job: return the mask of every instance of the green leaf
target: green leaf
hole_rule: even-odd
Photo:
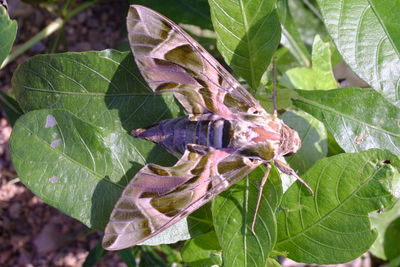
[[[390,244],[386,241],[387,231],[388,227],[395,219],[400,218],[400,201],[396,201],[398,202],[392,207],[390,209],[380,213],[379,212],[375,212],[370,215],[371,220],[372,224],[376,229],[378,233],[378,236],[370,250],[371,253],[380,258],[386,260],[388,259],[385,248],[387,245],[392,246],[395,244]],[[393,246],[397,248],[397,245]]]
[[[215,265],[220,266],[222,265],[222,254],[220,246],[215,232],[213,231],[208,233],[197,237],[186,242],[184,246],[181,251],[183,259],[185,263],[189,264],[190,267],[210,267]]]
[[[129,2],[132,4],[139,4],[144,5],[159,12],[178,24],[187,24],[199,26],[200,28],[212,30],[213,29],[210,17],[210,11],[209,6],[207,0],[138,0],[134,1],[130,0]]]
[[[315,162],[327,156],[328,149],[327,132],[323,123],[306,113],[301,111],[289,111],[291,112],[286,112],[280,117],[285,123],[298,132],[302,143],[300,150],[291,156],[285,158],[288,164],[300,175],[310,168]]]
[[[212,203],[213,220],[216,233],[223,252],[223,258],[224,266],[230,267],[231,266],[265,266],[269,255],[276,241],[276,226],[275,212],[281,198],[282,192],[282,187],[276,168],[272,169],[266,184],[265,184],[255,227],[255,236],[251,230],[252,221],[255,215],[255,209],[259,190],[257,185],[264,173],[264,168],[260,167],[226,191],[217,196]]]
[[[82,267],[89,267],[94,266],[106,255],[107,251],[102,248],[102,243],[100,238],[97,244],[94,248],[89,251],[89,253],[84,262],[82,265]]]
[[[142,79],[130,53],[123,53],[111,50],[99,52],[69,53],[53,55],[42,55],[34,57],[19,66],[13,77],[13,89],[21,106],[25,112],[32,110],[48,108],[62,108],[72,113],[61,111],[38,111],[25,115],[16,126],[12,135],[11,151],[16,169],[22,180],[29,188],[45,201],[92,228],[103,229],[108,220],[112,208],[127,181],[148,161],[168,166],[174,162],[173,157],[160,148],[147,141],[134,139],[128,134],[133,128],[149,126],[160,120],[179,115],[180,108],[172,96],[167,94],[157,95],[150,91]],[[58,139],[47,135],[49,129],[44,128],[48,114],[57,120],[60,115],[59,130],[66,133],[63,137],[62,143],[70,143],[67,151],[56,151],[50,146]],[[177,232],[188,238],[190,231],[195,231],[185,221],[173,226],[168,233],[162,233],[148,241],[157,244],[166,240],[176,242]],[[59,183],[54,185],[55,189],[45,193],[42,188],[47,188],[52,176],[57,176],[61,182],[63,177],[69,180],[63,185]],[[45,151],[53,151],[53,154],[46,154],[46,160],[36,161],[35,159]],[[26,142],[35,146],[35,150],[26,150]],[[42,121],[42,127],[36,127],[39,117]],[[82,205],[76,206],[76,200],[84,201]],[[43,136],[47,137],[46,142],[40,141]],[[35,130],[34,134],[26,135]],[[74,188],[80,185],[79,190]]]
[[[337,88],[338,85],[333,73],[333,68],[331,60],[332,56],[331,47],[330,43],[322,41],[320,37],[317,35],[314,40],[312,52],[312,68],[301,67],[295,68],[288,70],[282,78],[281,83],[286,86],[290,88],[303,89],[309,90],[322,89],[332,89]]]
[[[310,2],[309,0],[304,1],[289,1],[289,8],[298,31],[304,43],[309,46],[312,46],[314,39],[317,34],[324,36],[326,31],[320,19],[320,15],[318,11]]]
[[[136,254],[138,249],[136,248],[128,248],[121,250],[117,251],[118,254],[124,262],[128,267],[135,267],[139,265],[136,263],[136,259],[135,254]]]
[[[283,198],[280,211],[277,216],[278,226],[278,241],[275,249],[288,251],[288,257],[296,261],[307,263],[324,264],[344,263],[352,260],[363,254],[373,243],[377,235],[376,231],[372,229],[368,214],[372,211],[384,208],[394,203],[396,199],[392,194],[400,189],[400,178],[399,174],[400,166],[400,159],[388,151],[374,149],[363,152],[352,154],[342,154],[320,160],[302,177],[313,189],[315,193],[311,195],[303,185],[297,182],[286,191]]]
[[[16,121],[23,113],[19,105],[14,98],[13,98],[8,94],[2,91],[0,91],[0,104],[2,108],[6,114],[11,125],[14,125]]]
[[[296,60],[292,54],[287,47],[283,46],[282,46],[275,52],[274,56],[276,59],[276,65],[278,72],[279,73],[283,73],[290,69],[298,66],[298,64]]]
[[[366,150],[372,148],[388,149],[393,153],[400,155],[400,108],[393,105],[373,89],[365,89],[349,87],[325,91],[309,91],[295,90],[300,95],[292,101],[294,105],[309,113],[324,123],[327,128],[333,135],[340,146],[347,152],[354,152]]]
[[[389,260],[394,260],[399,257],[400,257],[400,248],[399,244],[400,234],[400,217],[398,217],[398,218],[391,222],[387,228],[385,234],[384,248],[385,252],[386,255]]]
[[[156,251],[155,247],[147,246],[141,246],[140,249],[142,253],[140,255],[140,265],[138,266],[144,267],[153,266],[162,267],[166,267],[168,266],[164,259],[161,258],[158,252],[159,251]]]
[[[338,1],[324,0],[317,0],[326,26],[339,51],[343,58],[356,74],[368,83],[376,90],[383,93],[389,100],[395,103],[400,100],[400,67],[400,43],[399,39],[400,33],[399,21],[400,11],[400,0],[387,0],[383,1],[371,0],[342,0]]]
[[[293,18],[288,5],[288,0],[278,0],[277,4],[278,8],[277,9],[282,26],[282,38],[281,43],[289,49],[291,53],[292,53],[299,63],[309,68],[311,64],[311,58],[310,54],[302,40],[300,35],[293,20]]]
[[[146,163],[146,159],[168,162],[169,157],[165,157],[160,149],[148,142],[130,137],[124,130],[106,129],[87,122],[63,110],[39,110],[30,112],[22,116],[16,123],[11,136],[10,145],[12,160],[16,170],[22,182],[39,197],[47,203],[59,209],[68,215],[79,220],[89,227],[97,229],[103,229],[108,220],[112,208],[124,187],[137,171]]]
[[[214,27],[218,37],[217,42],[218,48],[225,60],[233,69],[238,74],[245,79],[254,90],[258,88],[262,76],[269,64],[272,56],[279,44],[281,35],[281,29],[278,16],[275,8],[276,0],[210,0],[211,16]]]
[[[61,129],[68,127],[80,129],[85,125],[85,134],[93,137],[88,140],[78,138],[80,133],[71,133],[63,138],[77,147],[82,141],[86,144],[99,143],[71,151],[57,153],[45,161],[32,162],[38,155],[49,149],[52,151],[51,143],[40,142],[36,137],[31,135],[28,141],[26,137],[26,125],[34,126],[37,122],[39,113],[27,114],[25,118],[14,130],[12,140],[15,145],[12,149],[13,161],[22,180],[36,194],[49,204],[58,208],[68,215],[77,219],[92,228],[103,229],[108,220],[112,208],[127,181],[147,162],[154,162],[165,166],[172,165],[174,158],[159,147],[149,142],[132,138],[129,134],[132,129],[149,126],[160,120],[179,115],[181,109],[171,94],[155,94],[148,89],[135,64],[131,53],[123,53],[111,50],[96,52],[72,53],[36,56],[23,63],[16,71],[13,78],[13,89],[24,111],[48,108],[61,108],[72,113],[58,111],[64,117],[60,124]],[[209,231],[211,224],[197,221],[195,212],[188,221],[184,220],[174,225],[164,232],[150,239],[145,243],[158,244],[175,242]],[[74,176],[71,180],[78,179],[82,189],[74,194],[76,185],[69,182],[43,195],[41,183],[48,184],[45,176],[52,171]],[[77,162],[60,161],[59,158],[80,157],[87,158],[90,153],[98,156]],[[92,160],[106,162],[100,165],[107,169],[98,174],[91,164]],[[36,150],[28,150],[20,145],[30,142],[40,147]],[[82,164],[89,170],[87,176],[75,170]],[[67,199],[60,198],[60,192],[72,192]],[[83,206],[76,206],[76,200],[85,200]],[[51,111],[43,111],[42,116],[52,115]],[[31,166],[24,164],[24,160],[31,162]],[[24,157],[22,161],[18,156],[21,152]],[[49,178],[58,175],[52,174]],[[69,124],[63,125],[67,120]],[[103,197],[103,192],[107,197]],[[109,178],[112,182],[108,183]]]
[[[183,263],[182,258],[180,251],[181,246],[180,246],[161,245],[157,246],[158,253],[162,253],[163,254],[162,256],[167,262],[172,264],[173,265],[182,266],[178,264],[181,263]]]
[[[7,13],[6,8],[0,5],[0,69],[4,60],[7,56],[11,50],[13,44],[16,37],[17,29],[17,22],[14,20],[10,20],[10,19]]]
[[[384,267],[396,267],[400,266],[400,256],[390,261],[388,264],[384,265]]]
[[[61,108],[69,111],[81,119],[99,127],[120,129],[122,127],[129,132],[133,129],[148,126],[160,120],[178,116],[180,108],[171,94],[154,94],[147,86],[135,64],[131,53],[112,50],[105,50],[97,52],[67,53],[35,56],[20,65],[13,76],[12,83],[15,96],[24,112],[38,109],[51,108]]]
[[[270,257],[267,261],[266,267],[281,267],[280,263],[275,259],[271,258]]]
[[[339,145],[332,134],[328,131],[327,133],[328,133],[327,137],[328,141],[328,155],[326,156],[331,156],[336,155],[341,153],[345,153],[345,152]]]
[[[399,17],[400,0],[369,0],[368,2],[372,7],[382,26],[387,33],[390,39],[397,51],[399,54],[400,44],[400,27],[399,29],[400,23]]]
[[[190,214],[188,218],[187,219],[189,227],[190,235],[193,237],[201,235],[208,233],[213,230],[213,224],[211,208],[211,203],[208,203],[203,206],[194,212]]]

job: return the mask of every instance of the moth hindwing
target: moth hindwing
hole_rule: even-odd
[[[157,12],[142,6],[132,5],[129,10],[127,24],[130,46],[142,75],[155,93],[172,92],[188,113],[189,116],[162,121],[146,129],[136,129],[132,131],[133,136],[149,140],[159,144],[173,154],[181,158],[173,167],[165,167],[150,163],[144,166],[132,179],[124,190],[113,210],[105,230],[103,245],[107,250],[116,250],[135,245],[157,234],[188,215],[239,180],[261,164],[267,165],[272,161],[277,161],[284,155],[296,152],[300,146],[300,140],[297,133],[275,116],[268,114],[243,86],[193,39],[177,25]],[[279,161],[280,170],[293,174],[291,168]]]

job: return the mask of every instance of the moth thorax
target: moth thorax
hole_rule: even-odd
[[[288,156],[292,154],[297,152],[301,146],[301,140],[299,137],[298,133],[285,124],[282,125],[281,134],[281,142],[280,146],[279,155]]]

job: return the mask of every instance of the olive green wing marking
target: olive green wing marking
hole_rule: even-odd
[[[127,186],[115,206],[110,217],[110,221],[106,227],[103,242],[103,248],[110,250],[118,250],[133,246],[157,234],[188,215],[209,201],[216,195],[228,188],[239,179],[243,177],[256,167],[260,165],[262,161],[251,161],[246,158],[220,150],[211,149],[202,155],[187,150],[180,160],[172,167],[164,167],[153,164],[148,164],[139,171]]]
[[[130,45],[139,69],[152,90],[156,92],[173,91],[176,97],[188,112],[195,116],[212,112],[226,119],[232,119],[236,117],[237,113],[266,114],[264,110],[245,88],[227,71],[203,48],[177,25],[157,12],[142,6],[132,5],[129,10],[127,21],[128,34]]]

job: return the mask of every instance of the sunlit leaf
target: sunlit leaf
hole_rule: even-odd
[[[149,142],[132,138],[129,133],[133,128],[149,126],[162,119],[177,116],[180,108],[171,95],[156,95],[147,88],[146,84],[142,79],[130,53],[121,53],[110,49],[100,52],[68,53],[53,55],[42,55],[34,57],[20,66],[13,77],[13,88],[19,102],[25,112],[36,109],[53,108],[61,108],[68,111],[56,110],[44,110],[28,113],[20,119],[13,131],[11,142],[11,151],[14,165],[22,181],[43,200],[84,223],[89,227],[103,229],[108,220],[112,208],[127,182],[147,162],[153,162],[168,166],[174,162],[174,158],[160,148]],[[178,237],[187,239],[192,228],[185,220],[169,229],[169,233],[162,233],[148,241],[157,244],[165,242],[176,242]],[[54,118],[58,126],[45,128],[48,118]],[[26,150],[27,144],[36,149]],[[55,129],[60,132],[50,132]],[[33,160],[39,157],[43,160]]]
[[[252,234],[251,228],[255,212],[256,203],[259,189],[257,185],[264,173],[264,168],[258,168],[229,189],[218,196],[213,200],[212,206],[214,225],[218,239],[223,251],[223,258],[224,266],[265,266],[269,255],[276,241],[276,224],[275,213],[276,209],[279,204],[282,193],[282,189],[279,177],[276,170],[272,169],[269,177],[264,187],[262,199],[255,226],[255,235]]]
[[[190,267],[205,267],[218,266],[222,265],[222,252],[218,240],[214,231],[208,233],[187,241],[182,250],[182,255],[184,262],[189,264]]]
[[[12,85],[14,94],[22,109],[26,112],[33,110],[47,108],[61,108],[69,111],[83,120],[100,127],[121,129],[121,125],[128,132],[135,128],[148,126],[160,120],[177,116],[180,108],[171,94],[154,94],[147,86],[135,64],[131,53],[112,50],[106,50],[97,52],[66,53],[51,55],[38,55],[21,64],[13,76]]]
[[[301,175],[317,161],[327,156],[328,149],[327,132],[323,123],[306,113],[301,111],[292,111],[290,112],[285,112],[281,117],[285,123],[298,132],[302,143],[301,149],[293,155],[285,158],[288,164]]]
[[[214,28],[218,37],[217,42],[218,48],[225,60],[235,72],[245,79],[253,89],[258,88],[262,76],[269,64],[272,56],[279,44],[281,35],[281,29],[278,16],[275,8],[276,0],[209,0]]]
[[[347,152],[354,152],[366,150],[372,148],[388,149],[393,153],[400,155],[400,109],[392,104],[377,92],[372,89],[365,89],[348,87],[338,89],[322,91],[315,91],[295,90],[300,95],[292,101],[294,105],[309,113],[324,123],[327,128],[333,135],[340,146]]]
[[[300,35],[295,24],[288,4],[288,0],[278,0],[277,4],[278,8],[277,10],[279,15],[280,20],[282,24],[282,39],[281,41],[283,45],[287,47],[297,60],[301,64],[309,68],[311,64],[311,58],[310,54],[302,40]]]
[[[399,39],[400,33],[399,21],[400,11],[400,1],[396,0],[387,0],[383,1],[377,0],[342,0],[338,1],[324,0],[317,0],[327,29],[343,58],[356,74],[362,78],[376,90],[382,93],[391,101],[395,103],[400,100],[400,43]]]
[[[320,160],[302,177],[314,190],[314,195],[310,194],[304,186],[296,182],[284,195],[277,218],[278,222],[278,239],[276,249],[288,252],[288,257],[296,261],[307,263],[324,264],[345,263],[358,257],[368,250],[377,237],[376,231],[372,229],[368,213],[389,206],[395,202],[396,198],[393,194],[399,192],[400,180],[400,158],[387,151],[375,149],[353,154],[342,154]]]
[[[331,60],[332,55],[330,42],[323,42],[317,34],[314,41],[312,51],[312,68],[299,67],[288,70],[282,78],[281,83],[286,86],[290,88],[303,89],[307,90],[322,89],[333,89],[338,87],[338,83],[337,83],[333,73],[333,68]]]

